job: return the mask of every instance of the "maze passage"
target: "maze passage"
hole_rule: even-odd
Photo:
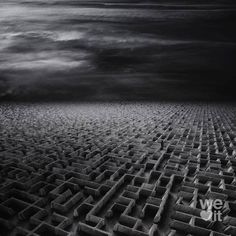
[[[0,235],[43,236],[47,235],[54,236],[118,236],[122,235],[139,236],[236,236],[236,106],[228,105],[173,103],[150,103],[98,104],[1,104],[0,110]],[[217,211],[208,205],[218,200]],[[219,218],[214,218],[217,212]]]

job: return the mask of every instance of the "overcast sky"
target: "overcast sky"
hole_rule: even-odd
[[[206,4],[196,4],[197,1],[186,4],[182,1],[134,1],[130,5],[126,0],[115,4],[110,0],[104,5],[104,1],[54,0],[12,0],[8,1],[0,0],[0,98],[16,100],[50,100],[54,99],[69,100],[119,100],[200,99],[233,98],[232,80],[234,76],[236,56],[234,24],[235,20],[235,7],[232,1],[210,1]]]

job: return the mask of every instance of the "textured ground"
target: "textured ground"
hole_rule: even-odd
[[[210,236],[236,235],[236,151],[236,106],[231,105],[179,104],[158,103],[148,104],[78,104],[10,105],[4,104],[0,107],[0,235],[82,235],[127,235],[144,236],[148,235],[177,236],[193,235]],[[201,207],[198,200],[205,197],[213,199],[220,199],[226,203],[222,210],[223,222],[205,221],[200,218]],[[164,147],[160,148],[162,139]]]

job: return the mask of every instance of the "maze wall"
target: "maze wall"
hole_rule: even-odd
[[[0,235],[45,236],[70,236],[74,235],[113,236],[123,235],[138,236],[158,235],[167,236],[217,236],[236,235],[236,107],[231,105],[181,104],[156,103],[150,104],[138,104],[131,104],[26,104],[16,105],[1,104],[0,109]],[[225,203],[222,209],[222,221],[205,220],[200,217],[201,207],[199,199],[221,199]]]

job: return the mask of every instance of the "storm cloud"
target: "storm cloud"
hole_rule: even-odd
[[[211,1],[207,3],[199,1],[136,1],[130,3],[126,1],[100,1],[58,0],[53,1],[39,0],[35,1],[25,0],[0,1],[0,98],[14,100],[122,100],[195,99],[199,100],[210,99],[234,99],[232,84],[234,78],[236,55],[234,26],[236,5],[231,1]]]

